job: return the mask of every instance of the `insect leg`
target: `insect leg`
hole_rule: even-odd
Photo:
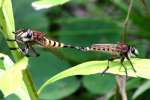
[[[124,65],[123,62],[125,58],[124,56],[122,57],[121,58],[121,64],[124,68],[125,69],[126,79],[128,75],[127,71],[127,69]]]
[[[136,71],[131,61],[127,55],[126,57],[132,67],[133,70],[136,74]]]
[[[107,66],[102,73],[103,74],[105,74],[108,69],[109,69],[109,62],[114,60],[115,59],[111,57],[111,58],[108,59],[108,63]]]
[[[36,50],[32,47],[32,43],[27,43],[28,49],[29,47],[36,56],[40,56],[40,54],[36,52]]]
[[[27,47],[23,48],[21,48],[21,50],[25,56],[30,57],[29,52],[29,48]]]

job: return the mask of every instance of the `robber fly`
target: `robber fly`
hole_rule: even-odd
[[[83,50],[86,51],[97,51],[109,53],[112,55],[110,59],[108,59],[108,64],[106,68],[102,73],[103,75],[109,68],[109,62],[112,61],[117,58],[120,58],[121,62],[120,60],[122,66],[123,66],[125,70],[126,76],[127,78],[127,70],[123,63],[125,58],[127,59],[132,67],[133,71],[136,72],[136,71],[130,59],[130,57],[136,57],[138,54],[138,52],[136,48],[127,44],[123,43],[120,43],[116,44],[94,44],[90,46],[92,47],[87,47]]]
[[[25,48],[22,48],[21,51],[27,56],[29,56],[29,49],[33,51],[33,54],[34,52],[36,56],[40,56],[39,55],[33,47],[34,44],[38,44],[45,48],[73,48],[78,49],[80,50],[81,48],[77,46],[67,45],[66,45],[62,43],[60,43],[56,41],[51,40],[45,37],[44,33],[38,31],[34,31],[29,29],[19,29],[21,30],[17,30],[16,32],[12,32],[15,34],[15,39],[16,39],[15,41],[19,44],[24,44],[25,46]],[[11,41],[13,40],[9,40],[7,41]],[[11,48],[9,49],[13,49],[15,48]]]

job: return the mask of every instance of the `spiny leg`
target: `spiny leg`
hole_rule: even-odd
[[[108,63],[107,66],[102,73],[103,76],[109,68],[109,62],[114,60],[115,59],[111,57],[111,58],[108,59]]]
[[[136,71],[129,57],[127,55],[126,57],[132,67],[133,70],[136,74]]]
[[[32,51],[37,57],[40,56],[32,46],[32,44],[31,43],[27,43],[27,47],[31,49]]]
[[[127,69],[124,65],[123,62],[125,58],[124,56],[122,57],[121,58],[121,64],[124,68],[126,75],[126,79],[128,75],[127,71]]]

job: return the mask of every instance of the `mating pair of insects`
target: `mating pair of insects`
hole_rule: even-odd
[[[102,73],[104,74],[109,68],[109,62],[112,61],[117,58],[120,58],[121,66],[123,66],[125,70],[126,76],[127,78],[127,70],[123,63],[125,58],[128,60],[134,72],[136,72],[136,71],[130,59],[130,57],[134,57],[138,55],[138,52],[136,48],[127,44],[123,43],[113,44],[94,44],[89,47],[84,47],[68,45],[51,40],[45,37],[44,33],[38,31],[34,31],[29,29],[21,29],[14,32],[13,32],[15,35],[15,41],[19,44],[24,44],[25,46],[25,48],[22,48],[21,51],[27,56],[29,56],[29,49],[33,51],[33,52],[36,56],[40,56],[39,55],[33,47],[34,44],[38,44],[45,48],[72,48],[80,50],[85,52],[86,51],[97,51],[109,53],[112,55],[110,59],[108,59],[108,64],[106,68]],[[19,49],[21,48],[10,48],[12,50]],[[7,39],[9,40],[7,41],[13,41],[11,40]]]

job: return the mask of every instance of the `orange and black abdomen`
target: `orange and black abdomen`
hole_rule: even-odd
[[[42,45],[46,48],[72,48],[80,50],[83,48],[77,46],[67,45],[64,44],[56,41],[50,40],[45,37],[44,38],[44,42],[43,40]]]
[[[46,38],[44,38],[44,39],[43,43],[44,41],[43,45],[44,47],[49,48],[60,48],[64,47],[64,44],[62,43],[60,43],[56,41],[50,40]]]
[[[65,45],[62,43],[48,39],[49,38],[46,38],[42,32],[35,32],[34,30],[33,35],[33,39],[35,43],[37,43],[46,48],[71,48],[80,49],[80,47],[69,45]]]

